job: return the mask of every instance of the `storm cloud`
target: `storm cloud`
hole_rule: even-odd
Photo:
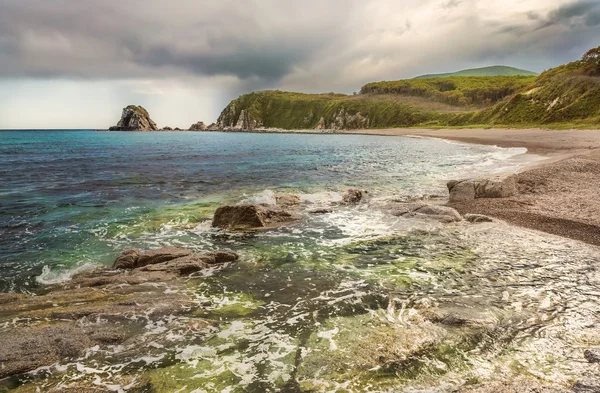
[[[168,95],[178,83],[183,89],[219,91],[221,101],[225,101],[244,91],[272,88],[290,89],[307,92],[335,91],[348,93],[359,89],[362,84],[375,80],[406,78],[425,73],[446,72],[469,67],[503,64],[540,71],[577,58],[589,48],[600,45],[600,2],[588,0],[507,0],[500,2],[481,0],[302,0],[169,0],[3,0],[0,4],[0,81],[36,80],[40,81],[73,80],[83,83],[109,82],[124,83],[138,94]]]

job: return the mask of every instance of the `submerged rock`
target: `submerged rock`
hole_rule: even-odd
[[[198,254],[186,249],[166,247],[152,251],[129,250],[123,252],[115,262],[116,270],[104,268],[75,275],[71,281],[51,287],[46,294],[35,296],[15,294],[0,294],[0,313],[3,322],[14,321],[5,324],[0,339],[0,378],[23,374],[41,367],[50,366],[56,363],[65,364],[90,355],[87,350],[93,347],[106,350],[115,345],[128,345],[129,350],[115,356],[145,356],[162,337],[153,336],[148,343],[143,336],[146,328],[167,323],[177,314],[194,312],[200,305],[193,302],[193,294],[186,292],[186,281],[176,277],[237,260],[239,255],[229,251],[217,251]],[[206,327],[212,322],[196,318],[193,326]]]
[[[462,202],[472,200],[478,198],[504,198],[512,196],[517,193],[517,184],[515,174],[508,176],[499,176],[490,178],[480,179],[452,180],[447,183],[450,196],[450,202]]]
[[[364,198],[367,193],[368,192],[363,190],[357,189],[348,189],[342,196],[342,202],[345,204],[354,204],[358,203]]]
[[[432,218],[446,223],[453,222],[457,222],[462,220],[462,218],[458,212],[454,209],[449,207],[430,204],[419,202],[410,202],[406,203],[397,203],[392,205],[390,210],[393,216],[413,217]]]
[[[246,229],[271,227],[299,220],[298,216],[285,210],[279,206],[275,205],[257,204],[259,205],[244,204],[246,205],[229,205],[218,208],[213,219],[212,226],[224,229]]]
[[[156,131],[158,128],[146,110],[142,106],[129,105],[123,109],[121,117],[117,125],[109,128],[110,131]]]

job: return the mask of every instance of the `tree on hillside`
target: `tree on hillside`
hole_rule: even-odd
[[[600,75],[600,46],[590,50],[582,57],[582,62],[585,68],[585,72],[592,75]]]

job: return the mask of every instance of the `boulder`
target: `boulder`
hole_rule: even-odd
[[[588,350],[584,351],[584,356],[586,360],[590,363],[600,363],[600,350],[598,349],[591,349],[593,350]]]
[[[279,206],[286,208],[299,206],[301,202],[301,200],[299,196],[295,194],[276,194],[275,197],[276,204]]]
[[[407,203],[398,203],[391,206],[391,213],[396,216],[431,218],[438,220],[445,223],[462,221],[462,218],[458,212],[454,209],[449,207],[418,202],[409,202]]]
[[[179,275],[186,275],[203,270],[212,266],[234,261],[238,259],[238,255],[236,253],[225,251],[214,252],[201,254],[193,254],[170,260],[166,262],[157,264],[150,264],[140,268],[141,271],[157,271],[175,273]]]
[[[196,123],[191,125],[189,129],[189,131],[203,131],[207,130],[207,127],[204,122],[200,121]]]
[[[192,251],[187,249],[174,247],[166,247],[158,249],[143,252],[137,249],[131,249],[123,251],[117,258],[113,264],[113,268],[118,269],[133,269],[149,265],[157,264],[192,255]]]
[[[174,129],[168,126],[166,126],[164,127],[160,130],[165,131],[171,131]]]
[[[364,197],[367,193],[368,192],[363,190],[357,189],[348,189],[342,196],[342,203],[347,204],[355,204],[360,202]]]
[[[499,176],[490,178],[480,179],[453,180],[448,182],[447,185],[450,195],[450,202],[462,202],[472,200],[478,198],[504,198],[512,196],[517,193],[517,183],[515,174],[508,176]]]
[[[213,219],[212,226],[224,229],[247,229],[269,227],[277,226],[286,223],[295,221],[299,219],[296,215],[291,213],[276,205],[268,205],[264,204],[260,205],[245,204],[243,205],[229,205],[218,208]]]
[[[117,125],[109,128],[110,131],[156,131],[158,128],[145,109],[141,106],[129,105],[123,109],[121,117]]]
[[[464,219],[469,222],[474,223],[492,222],[495,221],[491,217],[479,214],[464,214]]]

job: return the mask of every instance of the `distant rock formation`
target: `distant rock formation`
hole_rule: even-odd
[[[171,131],[174,129],[168,126],[166,126],[164,127],[160,130],[165,131]]]
[[[234,101],[225,108],[217,120],[216,127],[218,130],[233,131],[252,131],[258,128],[263,128],[263,124],[261,122],[257,121],[244,109],[238,112]]]
[[[129,105],[123,109],[122,115],[117,125],[109,128],[109,131],[155,131],[159,129],[156,124],[151,118],[147,111],[142,106]]]
[[[189,131],[204,131],[208,129],[208,128],[204,122],[200,121],[196,123],[191,125],[189,129]]]

